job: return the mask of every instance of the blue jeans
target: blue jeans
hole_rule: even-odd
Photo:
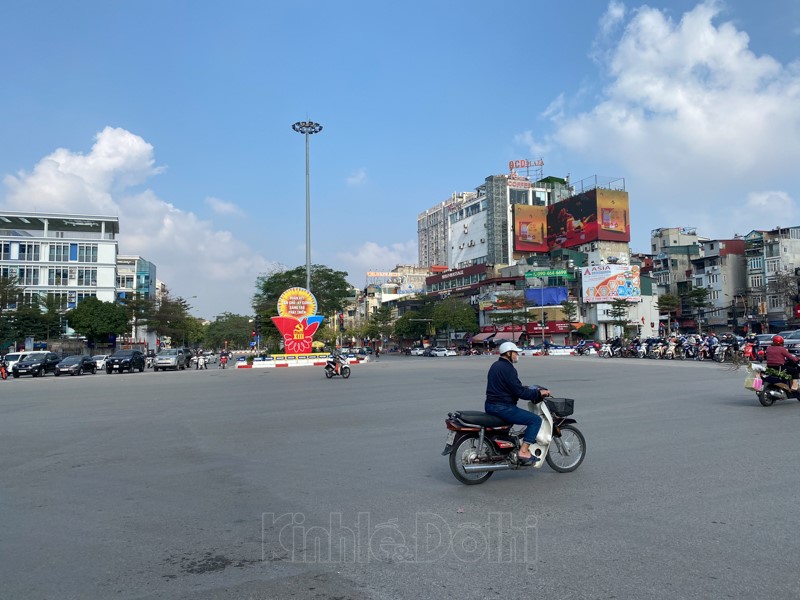
[[[527,410],[522,409],[514,405],[502,403],[485,403],[485,412],[492,415],[499,417],[510,423],[524,425],[528,426],[522,439],[530,444],[534,443],[542,422],[541,417]]]

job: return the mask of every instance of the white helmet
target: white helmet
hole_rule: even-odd
[[[499,348],[499,352],[501,355],[512,351],[520,353],[522,351],[512,342],[508,341],[501,344]]]

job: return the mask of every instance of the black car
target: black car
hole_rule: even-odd
[[[15,379],[23,375],[30,375],[33,377],[37,377],[41,375],[46,375],[47,372],[55,372],[56,365],[61,361],[60,357],[55,353],[43,351],[30,352],[25,359],[14,364],[12,370],[12,374]]]
[[[97,372],[97,366],[95,361],[91,356],[85,355],[74,355],[65,358],[57,364],[54,374],[58,376],[62,374],[76,375],[81,375],[86,372],[94,374]]]
[[[145,367],[145,361],[144,354],[138,350],[118,350],[106,360],[106,374],[112,374],[115,370],[121,373],[126,370],[133,372],[134,369],[138,369],[139,372],[143,372]]]

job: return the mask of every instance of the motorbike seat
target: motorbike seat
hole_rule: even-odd
[[[476,425],[484,427],[496,427],[511,426],[511,424],[499,417],[478,411],[459,411],[456,414],[461,420],[468,424]]]

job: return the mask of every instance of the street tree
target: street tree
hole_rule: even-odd
[[[20,303],[23,295],[23,290],[18,286],[16,277],[12,276],[0,276],[0,345],[0,349],[5,349],[18,339],[14,324],[15,316],[15,312],[6,310],[10,307],[15,308]]]
[[[155,300],[140,293],[135,293],[120,299],[121,305],[125,308],[129,318],[129,322],[135,335],[140,327],[147,326],[156,311],[156,307]]]
[[[506,292],[498,293],[495,309],[492,315],[492,322],[498,325],[511,326],[512,331],[522,330],[527,322],[526,303],[524,290],[518,290]]]
[[[703,287],[695,287],[683,296],[688,299],[690,305],[696,312],[697,328],[698,326],[698,333],[702,334],[702,320],[704,316],[704,309],[712,306],[709,300],[709,292],[707,288]]]
[[[90,297],[83,300],[73,309],[65,313],[71,328],[81,335],[85,336],[92,346],[97,342],[108,340],[110,335],[117,335],[125,333],[128,327],[128,316],[123,306],[113,302],[104,302],[94,297]]]
[[[671,317],[672,313],[676,312],[680,306],[680,299],[678,296],[667,293],[658,297],[656,308],[660,314],[667,314],[667,334],[669,335],[671,331]]]
[[[384,340],[393,336],[393,319],[392,308],[386,304],[382,304],[370,317],[368,324],[367,338]]]
[[[578,312],[578,305],[576,301],[572,300],[564,300],[560,305],[564,319],[567,321],[568,325],[569,344],[572,345],[573,339],[572,333],[576,329],[573,323],[577,320]]]
[[[798,295],[798,283],[794,273],[790,273],[778,272],[768,280],[767,286],[767,290],[769,294],[776,296],[780,299],[780,303],[783,308],[784,316],[788,319],[792,317],[793,313],[793,305],[799,300]]]
[[[171,338],[173,346],[186,340],[190,325],[188,320],[190,307],[189,303],[181,297],[173,297],[167,292],[162,296],[156,309],[148,319],[149,328],[157,333],[160,338],[167,337]]]
[[[447,331],[448,346],[450,342],[451,332],[460,331],[470,334],[478,332],[478,323],[476,313],[472,306],[456,298],[448,298],[434,305],[432,313],[432,326],[439,330],[443,329]]]
[[[431,323],[432,305],[429,310],[411,310],[407,311],[395,321],[394,326],[395,335],[398,339],[408,341],[415,340],[420,340],[427,335],[431,335]]]
[[[225,348],[227,343],[228,349],[243,349],[247,348],[251,339],[251,328],[250,317],[227,312],[217,316],[215,320],[207,325],[205,332],[205,343],[208,347],[215,348]]]
[[[621,298],[617,298],[611,302],[609,312],[613,325],[620,327],[622,330],[622,337],[624,337],[629,318],[630,303],[625,299]]]

